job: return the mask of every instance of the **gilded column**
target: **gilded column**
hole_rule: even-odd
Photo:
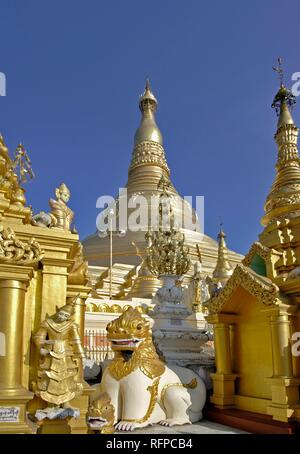
[[[229,325],[224,323],[219,323],[215,325],[214,330],[215,335],[214,340],[216,360],[217,372],[219,374],[231,374],[231,365],[230,344],[229,329]]]
[[[75,304],[75,308],[74,321],[77,323],[82,344],[84,346],[84,331],[85,309],[85,301],[91,289],[89,287],[72,285],[68,285],[67,295],[69,300],[76,298]],[[80,414],[79,418],[70,420],[70,425],[72,429],[72,433],[87,433],[86,414],[88,410],[89,402],[89,396],[95,391],[84,380],[83,384],[83,391],[81,395],[72,401],[72,406],[76,407],[80,409]],[[81,367],[79,372],[81,375],[80,379],[84,379],[83,374],[84,370]]]
[[[74,261],[72,266],[68,275],[67,295],[68,301],[76,299],[74,305],[75,309],[74,320],[78,326],[80,336],[82,345],[84,345],[84,333],[85,311],[85,301],[92,289],[88,286],[88,280],[87,273],[88,267],[83,255],[81,243],[78,243],[74,245],[69,258]],[[83,382],[83,394],[72,401],[72,406],[80,408],[80,416],[76,420],[72,419],[70,423],[72,429],[72,433],[87,433],[86,416],[89,404],[89,397],[93,390],[86,382]],[[82,375],[79,379],[83,380],[83,368],[79,368]]]
[[[67,284],[68,268],[72,265],[72,261],[64,258],[49,257],[45,257],[42,262],[43,264],[43,269],[42,273],[43,277],[42,292],[42,302],[40,318],[43,319],[48,315],[55,313],[56,307],[60,307],[65,304],[67,296]],[[57,290],[54,299],[53,296],[53,289]]]
[[[231,407],[235,406],[235,400],[234,396],[235,392],[235,380],[238,376],[232,372],[230,343],[230,324],[216,316],[209,316],[205,319],[210,323],[214,324],[214,342],[216,362],[216,373],[212,374],[211,375],[213,382],[213,394],[210,401],[215,404],[215,406],[220,408]]]
[[[290,342],[291,335],[290,330],[290,321],[288,315],[280,315],[278,316],[271,316],[270,324],[271,326],[272,350],[273,350],[273,372],[274,376],[289,377],[293,377],[293,370],[291,349]]]
[[[273,365],[273,376],[265,381],[271,385],[272,402],[268,407],[268,413],[272,415],[275,420],[286,422],[294,416],[295,410],[299,405],[299,391],[300,379],[295,377],[293,371],[293,361],[291,349],[291,314],[287,314],[285,311],[270,316],[270,327],[272,343]]]
[[[24,360],[23,355],[23,330],[25,295],[26,289],[33,275],[32,268],[20,266],[2,264],[0,267],[0,332],[3,333],[4,343],[4,355],[0,357],[0,433],[20,433],[32,432],[26,421],[26,404],[34,395],[22,386],[22,369]]]

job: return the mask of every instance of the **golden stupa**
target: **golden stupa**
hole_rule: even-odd
[[[162,134],[156,123],[155,116],[158,103],[150,88],[148,79],[145,90],[139,101],[139,107],[142,115],[141,122],[134,136],[134,146],[126,186],[128,199],[141,195],[146,198],[151,208],[151,197],[160,193],[160,183],[163,179],[168,186],[168,192],[174,199],[174,213],[181,216],[183,209],[190,212],[194,222],[197,222],[196,214],[188,202],[181,197],[170,180],[170,171],[166,159]],[[112,252],[113,272],[113,297],[122,297],[130,291],[131,296],[148,297],[157,287],[157,280],[152,277],[144,277],[144,285],[146,279],[152,279],[152,285],[142,286],[135,280],[135,288],[133,294],[130,281],[134,272],[144,276],[147,272],[143,266],[136,271],[136,267],[140,265],[146,246],[145,234],[148,229],[148,225],[142,225],[139,231],[127,230],[124,236],[114,235]],[[182,228],[192,263],[200,259],[202,263],[202,271],[207,274],[212,274],[216,264],[218,253],[218,243],[213,239],[199,231]],[[88,237],[83,241],[84,253],[89,263],[90,275],[95,280],[100,267],[100,286],[104,289],[108,274],[107,269],[110,263],[110,248],[109,237],[100,238],[97,232]],[[228,258],[233,267],[242,260],[242,256],[232,251],[228,251]],[[118,210],[119,196],[116,207],[116,218],[118,218]],[[128,209],[128,219],[133,210]],[[192,266],[190,271],[192,275]]]

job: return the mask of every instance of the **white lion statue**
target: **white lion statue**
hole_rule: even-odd
[[[115,357],[107,366],[104,372],[102,381],[91,398],[92,403],[96,401],[103,392],[107,392],[115,409],[115,429],[123,431],[129,431],[156,423],[167,426],[179,425],[197,422],[202,418],[202,412],[206,399],[206,388],[204,383],[196,373],[187,368],[175,366],[169,367],[159,358],[152,341],[152,334],[149,320],[144,317],[136,310],[130,307],[117,319],[107,325],[108,338],[111,342]]]

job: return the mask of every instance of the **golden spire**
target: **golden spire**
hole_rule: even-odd
[[[157,185],[162,175],[169,177],[170,172],[166,160],[163,145],[163,141],[161,133],[155,121],[155,113],[158,104],[157,100],[151,90],[148,78],[144,92],[140,97],[139,106],[142,116],[140,125],[135,134],[134,141],[134,147],[129,172],[129,176],[127,186],[128,192],[139,192],[142,190],[157,191]]]
[[[158,143],[162,146],[163,142],[161,133],[156,123],[155,118],[155,112],[158,104],[157,100],[151,91],[149,79],[147,79],[144,93],[140,96],[139,107],[142,113],[142,117],[140,125],[135,134],[134,143],[135,146],[142,142],[146,141],[150,141]]]
[[[220,229],[218,236],[218,254],[217,263],[214,271],[213,272],[213,276],[214,280],[222,283],[227,281],[232,274],[233,270],[229,262],[228,257],[228,252],[225,240],[226,236],[222,228],[222,223]]]
[[[261,221],[264,226],[267,226],[271,221],[283,217],[289,217],[289,213],[300,211],[300,161],[297,147],[298,129],[294,123],[290,110],[295,103],[295,96],[283,84],[281,79],[280,87],[271,106],[276,110],[278,117],[279,115],[277,130],[275,138],[278,148],[278,157],[276,165],[276,177],[265,203],[265,214]]]

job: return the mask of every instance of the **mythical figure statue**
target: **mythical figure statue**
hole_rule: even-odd
[[[74,213],[67,205],[71,195],[70,191],[66,185],[63,183],[55,190],[56,200],[51,198],[50,197],[49,204],[51,209],[50,213],[41,212],[32,217],[32,224],[41,227],[53,227],[69,231],[73,233],[77,233],[75,227],[71,228],[72,223],[74,218]]]
[[[74,308],[73,304],[68,304],[58,309],[54,316],[46,318],[41,324],[38,330],[33,337],[34,342],[38,349],[41,357],[38,372],[37,382],[35,386],[35,394],[39,396],[46,402],[53,405],[68,407],[71,400],[81,394],[83,388],[82,367],[82,360],[84,357],[84,351],[82,347],[77,324],[71,318],[74,312]]]
[[[99,433],[106,434],[110,434],[114,433],[114,427],[115,411],[110,398],[107,393],[102,393],[99,398],[90,405],[88,411],[87,416],[88,434],[95,434]]]
[[[152,341],[152,334],[149,321],[134,308],[130,307],[118,318],[107,325],[108,338],[112,344],[112,348],[115,353],[115,358],[107,366],[104,372],[102,381],[92,398],[92,402],[97,401],[99,395],[103,392],[107,392],[116,411],[115,418],[116,428],[120,430],[129,431],[155,423],[159,423],[166,426],[179,425],[196,422],[202,418],[202,411],[206,398],[206,388],[201,379],[192,370],[176,366],[168,367],[159,358]]]
[[[55,190],[56,200],[52,199],[49,200],[49,204],[52,210],[51,214],[56,218],[57,222],[55,226],[56,228],[60,228],[66,230],[71,230],[71,225],[73,221],[74,216],[74,212],[67,206],[67,204],[70,198],[71,194],[67,186],[63,183]],[[73,227],[72,233],[76,233],[76,231]]]
[[[70,258],[74,260],[74,263],[72,267],[68,276],[68,284],[72,284],[83,285],[87,284],[88,280],[87,271],[88,273],[88,262],[84,258],[83,252],[83,248],[82,244],[78,241],[73,247],[71,251]]]

